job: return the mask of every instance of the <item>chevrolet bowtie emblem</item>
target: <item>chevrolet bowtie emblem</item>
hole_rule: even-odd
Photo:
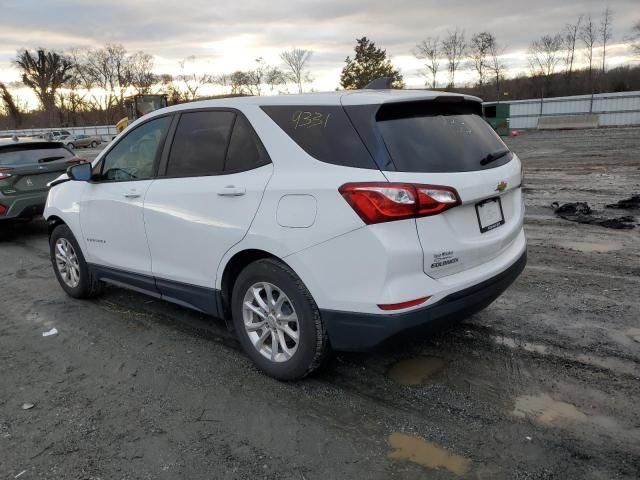
[[[507,187],[507,182],[505,181],[500,181],[497,186],[495,190],[500,192],[504,191]]]

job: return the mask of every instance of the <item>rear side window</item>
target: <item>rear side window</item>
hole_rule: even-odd
[[[482,170],[503,165],[511,160],[512,155],[500,138],[479,114],[463,103],[451,104],[436,102],[414,102],[403,104],[390,104],[382,106],[376,115],[376,123],[397,171],[410,172],[461,172]]]
[[[59,144],[43,142],[41,143],[8,145],[10,146],[0,147],[0,166],[19,166],[35,164],[41,164],[71,158],[74,156],[71,152]]]
[[[323,162],[344,166],[360,168],[377,169],[376,165],[342,107],[338,106],[263,106],[262,110],[293,140],[307,153],[314,158]]]
[[[185,113],[181,115],[175,134],[171,148],[166,175],[171,177],[216,175],[223,172],[226,151],[232,126],[234,121],[235,113],[224,111],[202,111]]]
[[[246,171],[269,163],[269,159],[262,145],[257,138],[255,133],[247,120],[242,115],[237,115],[229,145],[224,171],[229,172]]]

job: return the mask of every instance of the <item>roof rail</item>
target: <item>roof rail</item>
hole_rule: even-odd
[[[379,90],[384,89],[392,89],[393,77],[380,77],[367,84],[364,88],[365,89]]]

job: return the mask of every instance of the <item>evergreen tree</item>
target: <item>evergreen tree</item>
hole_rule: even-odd
[[[398,69],[395,68],[388,58],[385,50],[376,47],[374,42],[369,40],[366,36],[356,40],[355,55],[353,59],[349,57],[345,59],[346,64],[341,73],[340,84],[343,89],[359,89],[364,88],[367,84],[376,79],[382,77],[389,77],[393,79],[392,88],[404,88],[403,78]]]

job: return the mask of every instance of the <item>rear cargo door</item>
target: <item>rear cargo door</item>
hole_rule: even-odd
[[[352,109],[354,121],[372,150],[378,151],[378,161],[388,181],[453,187],[460,197],[461,205],[436,215],[416,219],[416,226],[424,254],[424,272],[435,279],[457,273],[489,261],[494,258],[514,240],[522,228],[523,212],[520,183],[521,179],[521,164],[481,116],[480,104],[460,97],[452,97],[426,101],[386,103],[368,111],[369,119],[364,119],[366,107]]]
[[[68,150],[59,144],[52,144],[45,142],[27,144],[17,144],[0,148],[0,171],[11,176],[3,181],[0,190],[5,195],[12,195],[29,194],[46,191],[48,183],[60,176],[73,162],[74,155]]]

